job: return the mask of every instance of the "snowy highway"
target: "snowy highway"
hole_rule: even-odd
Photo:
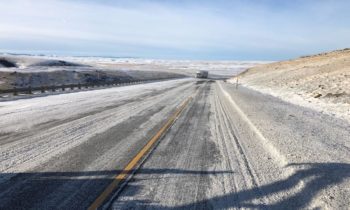
[[[293,105],[243,87],[237,88],[222,81],[181,79],[175,80],[48,96],[4,102],[0,102],[0,209],[88,209],[113,180],[174,114],[184,101],[189,100],[174,124],[162,137],[128,182],[114,189],[99,208],[118,209],[234,209],[242,208],[263,209],[327,208],[334,209],[347,209],[350,205],[350,126],[345,122],[309,109]]]

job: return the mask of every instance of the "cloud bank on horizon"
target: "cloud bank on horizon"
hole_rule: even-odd
[[[222,59],[245,60],[254,59],[277,60],[335,49],[350,47],[350,14],[348,10],[350,6],[350,1],[344,0],[306,0],[284,1],[264,0],[202,1],[188,0],[172,1],[150,0],[145,1],[79,0],[72,1],[66,0],[15,0],[7,1],[3,0],[0,4],[0,50],[11,52],[59,54],[64,55],[102,55],[156,58],[193,59]]]

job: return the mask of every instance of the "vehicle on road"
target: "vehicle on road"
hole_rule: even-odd
[[[196,78],[208,78],[208,71],[197,71],[196,74]]]

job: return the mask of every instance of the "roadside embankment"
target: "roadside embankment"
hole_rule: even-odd
[[[316,110],[323,113],[331,115],[350,121],[350,49],[345,49],[326,53],[319,54],[311,56],[304,56],[297,59],[279,62],[253,67],[238,75],[238,83],[267,94],[275,96],[289,102]],[[236,83],[237,77],[227,80],[232,83]]]

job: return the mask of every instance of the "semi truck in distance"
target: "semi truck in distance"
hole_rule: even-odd
[[[204,71],[200,70],[202,71],[197,71],[196,74],[196,78],[208,78],[208,71]]]

